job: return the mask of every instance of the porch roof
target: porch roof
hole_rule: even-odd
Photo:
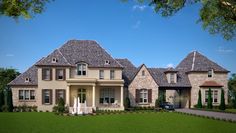
[[[206,81],[201,85],[199,86],[202,87],[222,87],[224,86],[220,84],[215,81]]]

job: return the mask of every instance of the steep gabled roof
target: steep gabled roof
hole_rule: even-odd
[[[111,55],[106,52],[97,42],[90,40],[70,40],[60,48],[56,50],[51,54],[48,56],[43,60],[36,65],[42,66],[46,65],[50,65],[69,66],[67,65],[74,66],[80,62],[84,62],[88,64],[88,67],[105,67],[122,68],[122,67],[116,60],[111,57]],[[52,63],[52,58],[56,58],[54,57],[58,58],[58,62],[56,63]],[[109,64],[106,64],[105,61],[109,61]]]
[[[23,73],[22,73],[9,83],[8,85],[13,86],[19,85],[19,86],[23,85],[36,86],[38,85],[38,70],[36,65],[35,64],[32,66]],[[26,77],[27,78],[29,78],[29,82],[25,82]],[[36,64],[42,60],[45,58],[43,58],[36,63]]]
[[[125,81],[125,84],[126,86],[129,85],[134,76],[138,69],[127,59],[116,59],[123,67],[122,76]]]
[[[148,68],[149,71],[155,81],[159,86],[160,87],[191,87],[191,85],[187,75],[184,72],[180,71],[177,72],[177,83],[168,83],[168,82],[165,72],[168,71],[168,68]]]
[[[189,72],[193,71],[191,72],[204,71],[208,71],[212,69],[216,72],[227,72],[225,73],[230,72],[216,63],[212,61],[203,55],[196,51],[194,51],[192,52],[185,57],[176,68],[177,70],[186,71],[184,72]]]

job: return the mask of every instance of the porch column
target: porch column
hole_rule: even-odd
[[[123,108],[124,108],[123,99],[124,99],[123,94],[123,86],[121,86],[121,94],[120,107]]]
[[[95,110],[96,107],[95,106],[95,85],[93,85],[92,96],[92,106]]]
[[[67,104],[70,108],[70,85],[67,85],[66,94],[66,106]]]

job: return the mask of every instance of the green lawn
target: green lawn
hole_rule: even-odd
[[[109,115],[87,116],[57,116],[52,113],[43,113],[32,112],[28,113],[0,113],[0,133],[172,133],[212,133],[236,133],[236,124],[222,121],[214,120],[192,116],[185,115],[176,113],[151,113],[115,114]]]

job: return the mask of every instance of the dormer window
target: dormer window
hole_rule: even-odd
[[[26,77],[28,78],[25,78],[25,82],[30,82],[30,78]]]
[[[58,62],[57,58],[52,58],[52,63],[57,63]]]
[[[77,75],[82,76],[86,76],[87,74],[87,65],[83,63],[79,63],[81,64],[77,64]]]
[[[109,60],[105,60],[105,65],[110,65],[110,61]]]
[[[172,73],[170,75],[170,83],[175,83],[175,75],[176,74]]]
[[[212,69],[208,71],[208,75],[209,79],[211,77],[213,77],[213,69]]]

